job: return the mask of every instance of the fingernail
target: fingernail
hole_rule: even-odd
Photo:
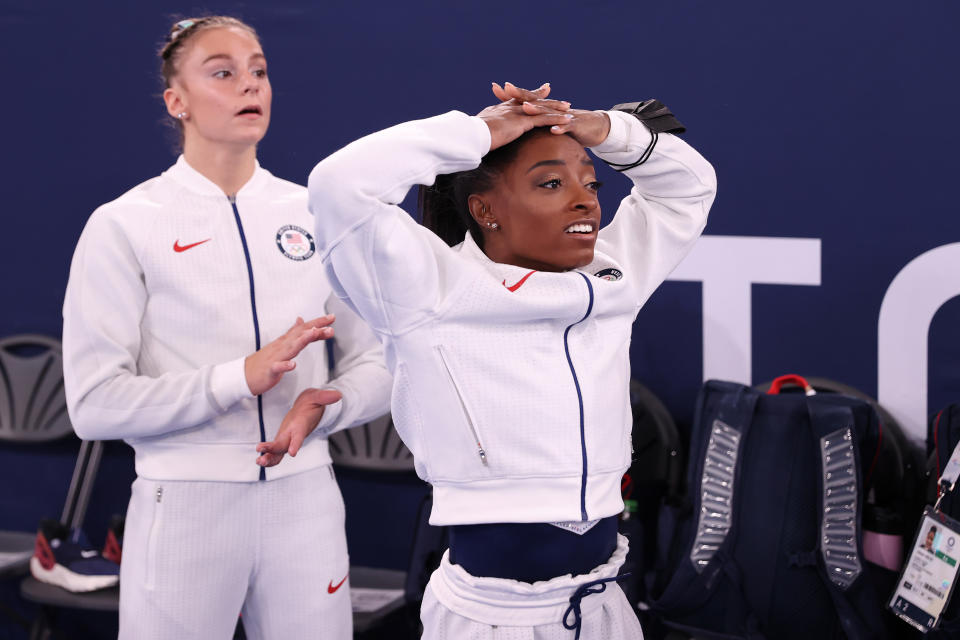
[[[553,131],[557,131],[560,129],[559,125],[555,125],[551,127],[552,132]]]
[[[546,82],[541,85],[541,88],[548,87],[550,86],[550,83],[548,82]]]
[[[575,117],[571,114],[564,114],[564,117],[568,119],[572,119]]]
[[[571,106],[571,103],[567,101],[562,101],[562,104],[568,107]]]

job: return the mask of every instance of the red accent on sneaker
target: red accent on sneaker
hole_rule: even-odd
[[[48,571],[53,569],[56,561],[48,542],[43,533],[38,532],[35,542],[34,556],[38,559],[43,569]]]
[[[117,564],[121,564],[122,553],[122,549],[113,531],[108,531],[102,555],[106,559],[111,561]]]

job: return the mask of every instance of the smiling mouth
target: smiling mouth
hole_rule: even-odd
[[[252,105],[246,107],[239,111],[236,115],[250,115],[248,114],[262,115],[262,109],[258,106]]]
[[[591,223],[576,223],[569,226],[565,229],[565,233],[572,234],[592,234],[595,228],[595,225]]]

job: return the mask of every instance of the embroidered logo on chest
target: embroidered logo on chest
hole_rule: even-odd
[[[179,244],[179,239],[176,240],[173,246],[174,252],[180,253],[203,244],[211,240],[211,238],[207,238],[207,239],[183,245]]]
[[[536,271],[535,270],[529,272],[513,285],[507,285],[506,280],[503,280],[502,284],[508,291],[513,292],[517,291]]]
[[[288,258],[295,261],[301,261],[306,260],[313,256],[315,252],[315,244],[311,235],[304,229],[295,225],[285,225],[278,230],[276,237],[276,243],[281,253]]]

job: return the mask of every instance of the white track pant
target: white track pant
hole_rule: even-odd
[[[349,566],[344,528],[344,504],[331,468],[327,466],[272,481],[247,483],[155,481],[139,478],[134,482],[126,521],[120,584],[120,640],[230,640],[241,611],[247,636],[252,640],[306,638],[329,640],[348,640],[352,635],[349,581],[345,581]]]
[[[595,580],[616,576],[627,552],[627,539],[618,535],[618,546],[608,562],[585,575],[574,576],[568,575],[530,584],[506,579],[473,577],[461,567],[449,563],[449,550],[444,555],[440,566],[433,574],[426,590],[420,616],[424,626],[423,640],[573,640],[575,632],[564,627],[563,618],[569,606],[569,599],[579,586]],[[608,582],[603,592],[585,596],[580,603],[582,614],[580,640],[642,640],[643,636],[637,616],[616,582]]]

